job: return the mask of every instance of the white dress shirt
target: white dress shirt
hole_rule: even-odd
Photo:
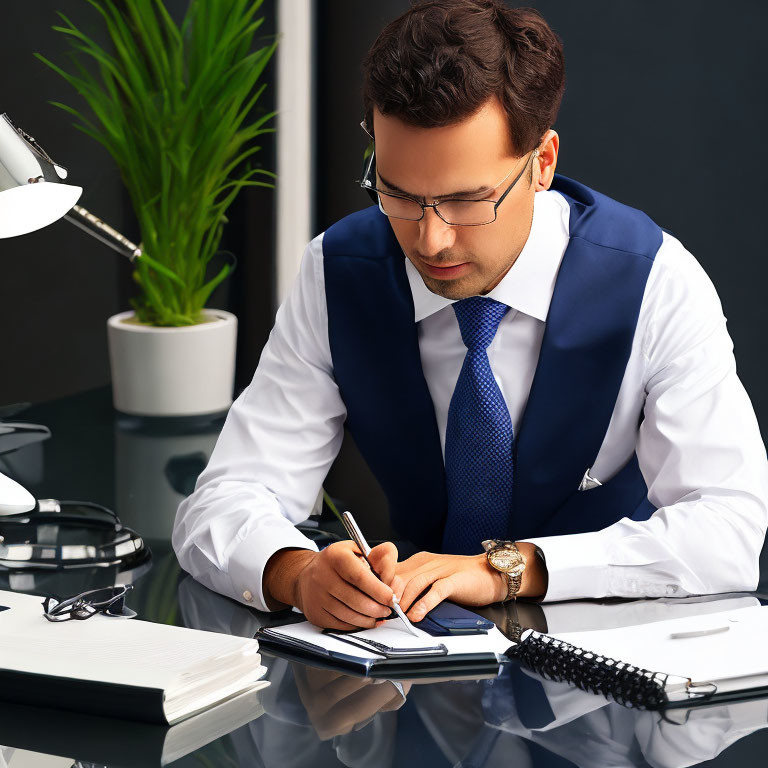
[[[640,597],[671,596],[755,589],[759,578],[758,562],[768,520],[768,463],[751,402],[737,376],[732,346],[716,290],[698,263],[677,239],[665,233],[645,290],[629,360],[607,433],[589,474],[603,483],[611,479],[636,452],[651,502],[659,508],[648,521],[622,520],[596,532],[533,539],[544,551],[549,573],[548,601],[608,596]],[[206,586],[266,611],[261,585],[263,569],[270,556],[283,547],[317,548],[293,526],[307,519],[341,443],[346,410],[334,379],[328,332],[321,233],[306,247],[299,276],[277,319],[252,381],[232,406],[208,466],[199,477],[194,493],[179,506],[172,540],[181,565]],[[536,192],[531,232],[515,264],[488,296],[510,306],[488,350],[491,366],[517,430],[528,398],[559,266],[569,240],[569,204],[557,191]],[[450,301],[429,291],[407,258],[405,264],[413,297],[423,371],[433,400],[443,450],[449,404],[466,351]]]

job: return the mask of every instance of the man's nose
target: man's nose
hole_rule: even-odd
[[[419,222],[419,241],[418,248],[420,253],[428,258],[439,253],[447,248],[453,247],[455,240],[455,228],[445,223],[437,214],[433,208],[425,208],[424,215]]]

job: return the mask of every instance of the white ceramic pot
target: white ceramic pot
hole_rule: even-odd
[[[207,321],[196,325],[170,328],[137,324],[134,311],[120,313],[109,318],[107,324],[114,406],[118,411],[128,414],[147,416],[183,416],[219,413],[231,406],[234,383],[237,319],[233,314],[218,309],[206,309]]]

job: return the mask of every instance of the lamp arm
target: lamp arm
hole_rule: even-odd
[[[113,228],[81,206],[76,205],[63,217],[67,220],[127,258],[132,262],[141,257],[142,253],[141,248],[129,240]]]

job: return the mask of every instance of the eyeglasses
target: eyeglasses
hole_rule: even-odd
[[[362,180],[358,182],[360,186],[371,194],[375,194],[381,212],[389,217],[413,221],[419,221],[424,217],[426,208],[432,208],[445,223],[452,226],[479,226],[492,223],[496,220],[498,208],[522,176],[529,164],[540,153],[537,147],[530,154],[522,169],[497,200],[484,199],[478,200],[451,198],[430,203],[423,203],[410,196],[377,188],[374,181],[375,175],[375,150],[371,152]],[[514,167],[493,189],[499,188],[515,170]],[[368,132],[364,124],[363,129]]]
[[[114,618],[132,618],[136,616],[135,612],[127,608],[124,603],[126,594],[132,589],[134,585],[119,585],[114,587],[102,588],[88,591],[67,599],[59,601],[52,597],[47,597],[42,604],[45,618],[52,622],[59,622],[73,620],[85,620],[99,613]]]

